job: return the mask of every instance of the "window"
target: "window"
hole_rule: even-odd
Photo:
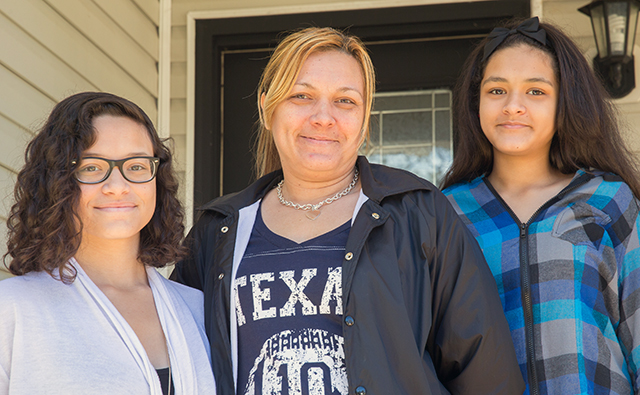
[[[451,109],[451,91],[446,88],[436,90],[429,90],[376,93],[371,119],[370,141],[361,147],[361,153],[371,162],[407,170],[436,184],[440,180],[452,162],[453,153]]]

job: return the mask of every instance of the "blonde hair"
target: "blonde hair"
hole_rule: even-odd
[[[351,36],[332,28],[322,28],[312,27],[297,31],[287,36],[278,44],[262,74],[258,88],[259,132],[256,147],[256,157],[255,170],[258,177],[281,168],[280,158],[271,131],[265,126],[270,124],[276,107],[285,100],[291,90],[306,59],[314,52],[336,50],[352,56],[359,64],[364,78],[364,99],[365,111],[362,129],[365,139],[369,134],[369,120],[372,107],[375,88],[375,74],[372,62],[364,45],[358,37]],[[261,105],[262,95],[265,101]]]

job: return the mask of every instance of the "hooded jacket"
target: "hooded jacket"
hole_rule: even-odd
[[[344,351],[350,394],[364,395],[439,394],[520,394],[525,387],[517,362],[495,283],[477,244],[444,196],[430,183],[408,172],[368,163],[364,156],[357,160],[362,188],[360,198],[355,210],[342,264],[343,320]],[[205,327],[211,343],[212,361],[218,394],[226,395],[235,394],[236,356],[237,350],[234,302],[231,296],[235,267],[244,254],[260,199],[282,179],[282,171],[277,171],[261,178],[241,192],[217,198],[202,207],[202,214],[187,238],[190,256],[176,265],[172,278],[205,292]]]
[[[446,188],[445,193],[484,251],[498,287],[510,328],[519,363],[531,394],[640,394],[640,263],[639,204],[628,185],[618,176],[600,171],[578,170],[570,184],[538,209],[527,222],[522,223],[484,176]]]

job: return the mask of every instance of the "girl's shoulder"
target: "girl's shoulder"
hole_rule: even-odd
[[[623,178],[613,173],[597,170],[579,170],[576,174],[576,178],[581,176],[587,179],[587,181],[578,186],[574,191],[577,193],[592,195],[600,199],[619,200],[626,201],[637,200],[628,184],[624,180]]]
[[[24,314],[28,315],[34,312],[48,311],[50,312],[57,311],[60,301],[69,301],[71,295],[69,291],[72,286],[54,278],[46,272],[31,272],[24,275],[8,278],[0,281],[0,316],[8,320],[10,317]]]
[[[443,193],[448,196],[454,194],[471,190],[475,189],[479,187],[484,187],[484,176],[480,176],[470,181],[462,181],[454,184],[442,190]]]
[[[12,277],[0,281],[0,301],[4,302],[10,297],[18,299],[33,294],[40,294],[49,292],[57,288],[66,287],[67,285],[43,271],[36,272],[30,272],[24,275]]]
[[[618,175],[604,171],[590,169],[592,170],[579,170],[577,175],[584,177],[587,180],[571,190],[564,196],[560,203],[566,202],[570,206],[577,202],[588,205],[596,209],[609,216],[613,220],[624,217],[627,222],[634,221],[638,215],[640,203],[627,183]]]

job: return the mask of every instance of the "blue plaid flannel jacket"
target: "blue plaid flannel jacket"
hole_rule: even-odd
[[[515,347],[518,360],[530,394],[629,394],[639,392],[640,341],[640,255],[638,201],[620,177],[602,172],[587,172],[580,170],[565,189],[539,209],[526,224],[521,223],[483,176],[470,182],[453,185],[444,192],[480,245],[496,281]]]

